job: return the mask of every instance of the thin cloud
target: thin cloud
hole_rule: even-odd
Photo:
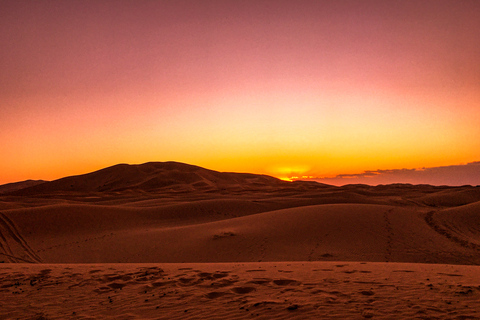
[[[355,184],[366,184],[373,185],[397,183],[425,184],[438,185],[450,185],[454,186],[465,185],[480,185],[480,161],[466,163],[468,164],[425,168],[411,169],[396,169],[367,171],[357,174],[341,174],[334,177],[320,177],[309,179],[324,183],[336,185]]]

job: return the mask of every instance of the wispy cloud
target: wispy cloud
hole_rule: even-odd
[[[426,168],[410,169],[397,169],[383,170],[367,171],[357,174],[341,174],[334,177],[315,177],[307,180],[313,180],[324,183],[336,185],[355,184],[367,184],[372,185],[398,183],[425,184],[438,185],[450,185],[454,186],[463,185],[480,185],[480,161],[466,164]]]

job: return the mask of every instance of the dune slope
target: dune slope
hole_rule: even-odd
[[[244,203],[243,210],[234,211],[241,203],[236,203],[228,210],[229,201],[214,206],[210,203],[195,206],[182,204],[163,208],[139,208],[88,206],[51,206],[22,210],[11,210],[3,214],[4,220],[14,221],[17,228],[42,262],[71,263],[104,262],[206,262],[320,260],[423,262],[473,264],[479,263],[478,248],[466,246],[448,237],[428,223],[428,213],[417,208],[362,204],[315,205],[256,213],[265,209],[258,205]],[[28,260],[28,254],[26,250],[16,252],[20,258]],[[472,238],[471,243],[476,243],[479,234],[462,235]],[[464,215],[452,220],[460,224]],[[246,216],[238,216],[240,211]],[[12,239],[6,243],[16,243]]]

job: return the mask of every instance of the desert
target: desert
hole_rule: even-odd
[[[140,165],[117,165],[90,173],[51,181],[31,181],[0,186],[0,261],[1,296],[0,319],[251,319],[365,319],[478,319],[480,310],[480,188],[472,186],[457,187],[399,184],[373,186],[363,185],[334,186],[308,181],[284,181],[265,175],[219,172],[178,162],[153,162]]]
[[[362,0],[156,0],[34,1],[0,0],[0,319],[411,319],[480,319],[480,0]]]

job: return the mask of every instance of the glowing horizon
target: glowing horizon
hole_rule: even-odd
[[[267,1],[209,1],[137,1],[119,3],[114,1],[26,3],[5,0],[0,6],[2,48],[0,63],[5,67],[0,76],[1,115],[0,120],[0,184],[29,179],[51,180],[70,175],[85,173],[118,163],[140,163],[152,161],[180,161],[220,171],[252,172],[290,179],[294,176],[331,177],[374,170],[451,166],[480,160],[480,42],[480,3],[465,1]]]

